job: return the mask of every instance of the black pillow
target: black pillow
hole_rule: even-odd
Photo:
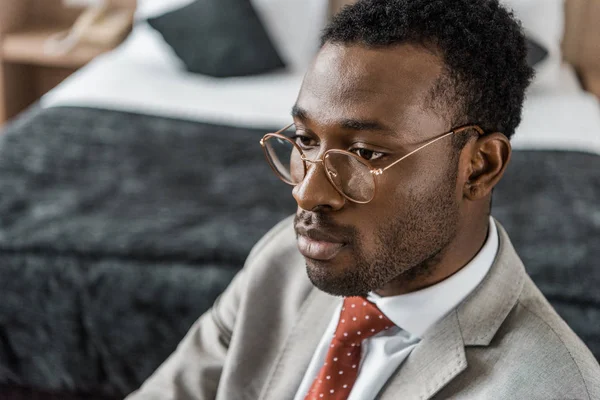
[[[148,23],[159,32],[191,72],[218,77],[244,76],[258,74],[285,67],[249,0],[198,0],[184,7],[157,17],[148,19]]]
[[[548,57],[548,52],[546,48],[530,37],[526,37],[527,47],[527,62],[530,67],[534,67]]]

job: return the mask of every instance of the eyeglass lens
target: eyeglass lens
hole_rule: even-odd
[[[359,202],[368,202],[373,198],[375,190],[375,182],[368,166],[360,162],[357,158],[342,152],[330,151],[324,161],[325,171],[333,185],[346,196],[352,200]],[[268,159],[279,177],[287,183],[293,185],[299,184],[304,178],[308,169],[312,167],[310,162],[306,163],[302,160],[301,154],[293,143],[291,137],[294,132],[283,132],[284,135],[291,139],[287,140],[271,135],[264,143]],[[309,160],[315,158],[304,153]],[[313,151],[309,154],[314,156],[317,152]]]

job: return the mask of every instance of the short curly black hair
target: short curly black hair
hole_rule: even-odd
[[[360,0],[354,4],[346,6],[335,16],[322,35],[322,45],[329,43],[346,45],[357,44],[373,47],[385,47],[403,44],[416,44],[435,52],[444,61],[444,71],[431,94],[434,106],[442,106],[455,126],[469,123],[478,124],[487,132],[502,132],[510,139],[521,120],[522,108],[526,90],[533,76],[533,70],[527,63],[527,49],[525,36],[521,25],[511,12],[499,4],[499,0]]]

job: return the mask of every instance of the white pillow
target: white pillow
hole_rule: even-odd
[[[273,43],[289,69],[303,72],[308,66],[319,49],[321,32],[327,24],[329,4],[329,0],[250,0],[262,21]]]
[[[564,21],[565,17],[563,0],[500,0],[504,5],[513,10],[515,15],[522,23],[526,34],[540,44],[545,47],[548,52],[548,57],[543,61],[536,65],[536,76],[530,90],[535,91],[543,91],[555,88],[559,86],[562,60],[561,43],[564,32]]]

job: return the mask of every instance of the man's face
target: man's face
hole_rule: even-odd
[[[453,153],[452,138],[448,137],[420,151],[376,177],[377,193],[369,204],[357,204],[349,201],[337,192],[326,177],[322,164],[309,165],[306,178],[292,190],[298,206],[295,224],[299,249],[306,259],[308,276],[315,286],[328,293],[345,296],[364,295],[370,291],[386,292],[390,287],[406,287],[430,273],[456,235],[460,220],[459,204],[462,192],[456,181],[457,159]],[[297,101],[295,121],[298,134],[318,147],[319,159],[328,149],[343,149],[368,159],[375,168],[384,167],[428,141],[450,130],[449,121],[430,107],[430,92],[442,72],[442,62],[438,57],[419,47],[408,45],[377,49],[370,49],[357,45],[347,46],[326,44],[307,73]]]

